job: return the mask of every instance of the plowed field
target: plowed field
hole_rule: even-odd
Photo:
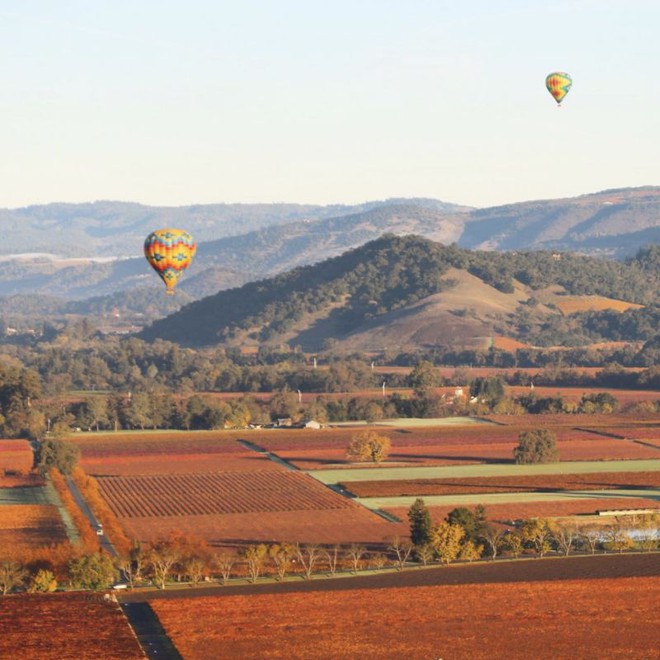
[[[51,505],[38,505],[21,504],[17,505],[0,505],[0,558],[8,555],[19,556],[24,552],[46,547],[61,542],[67,542],[66,532],[56,507]]]
[[[636,498],[628,497],[618,498],[613,496],[605,499],[589,498],[569,500],[561,500],[541,502],[514,502],[503,504],[489,504],[485,507],[488,520],[498,522],[538,517],[556,517],[593,515],[599,510],[628,509],[660,509],[660,502],[653,499]],[[444,520],[448,513],[456,507],[456,503],[444,506],[428,506],[433,523],[438,523]],[[407,521],[408,507],[392,507],[385,510],[403,521]]]
[[[660,635],[657,625],[657,612],[660,605],[660,577],[493,584],[452,585],[268,594],[177,600],[158,600],[151,603],[166,631],[187,660],[215,657],[240,658],[382,658],[521,659],[591,658],[596,657],[654,660],[660,657]]]
[[[26,594],[0,597],[0,657],[9,659],[74,660],[101,658],[105,660],[139,660],[145,657],[119,606],[115,603],[103,601],[102,596],[82,593],[40,595]]]
[[[4,476],[4,471],[26,473],[31,470],[33,463],[33,452],[27,440],[14,440],[0,439],[0,477]]]
[[[342,486],[358,497],[374,497],[439,495],[495,493],[502,492],[552,491],[561,490],[597,490],[637,487],[647,488],[660,487],[660,472],[642,472],[624,473],[534,475],[472,478],[420,479],[416,480],[344,482]]]

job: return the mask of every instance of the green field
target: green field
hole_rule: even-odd
[[[660,459],[637,460],[567,462],[536,465],[496,464],[486,464],[446,466],[398,467],[376,467],[349,469],[317,470],[308,471],[307,473],[325,484],[347,483],[353,481],[388,481],[426,479],[504,476],[538,475],[557,474],[582,474],[606,472],[625,472],[660,471]]]
[[[53,500],[53,493],[51,489],[45,486],[40,486],[36,487],[12,488],[0,488],[0,506],[5,505],[49,505],[56,504],[59,502]]]
[[[625,497],[647,499],[660,501],[660,489],[619,489],[613,490],[567,491],[552,493],[546,492],[477,494],[465,495],[423,496],[424,503],[428,506],[463,506],[509,504],[529,502],[541,502],[568,501],[578,499],[620,499]],[[406,496],[404,497],[358,498],[353,500],[370,509],[409,508],[416,500],[417,496]]]

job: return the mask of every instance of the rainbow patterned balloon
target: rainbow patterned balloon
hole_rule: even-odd
[[[154,231],[145,238],[144,249],[145,257],[164,282],[167,288],[166,293],[172,294],[182,272],[189,266],[196,251],[196,242],[190,234],[184,230],[169,228]]]
[[[572,80],[569,74],[562,72],[552,72],[546,78],[546,87],[557,103],[559,105],[570,89],[572,85]]]

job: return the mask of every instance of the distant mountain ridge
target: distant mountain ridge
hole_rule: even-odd
[[[39,294],[79,300],[146,288],[154,292],[155,307],[160,284],[142,256],[142,238],[156,226],[176,225],[186,228],[198,239],[198,256],[179,284],[182,301],[199,298],[341,254],[387,233],[399,235],[415,234],[446,244],[485,250],[534,250],[573,251],[609,257],[633,255],[642,245],[660,242],[660,186],[629,189],[610,190],[568,199],[532,201],[484,209],[464,207],[430,199],[393,199],[352,206],[322,206],[287,204],[225,204],[164,208],[125,203],[57,204],[13,210],[0,210],[0,285],[3,296]],[[7,257],[20,252],[47,252],[78,260],[36,258],[19,260]],[[95,262],[83,258],[124,255],[125,259]]]

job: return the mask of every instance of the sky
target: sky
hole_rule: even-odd
[[[660,184],[660,87],[658,83],[660,2],[647,0],[253,0],[0,0],[0,209],[55,202],[126,201],[165,206],[216,203],[272,203],[349,204],[395,197],[428,197],[478,207],[585,194],[611,188]],[[545,76],[552,71],[569,71],[574,85],[559,109],[545,88]]]

